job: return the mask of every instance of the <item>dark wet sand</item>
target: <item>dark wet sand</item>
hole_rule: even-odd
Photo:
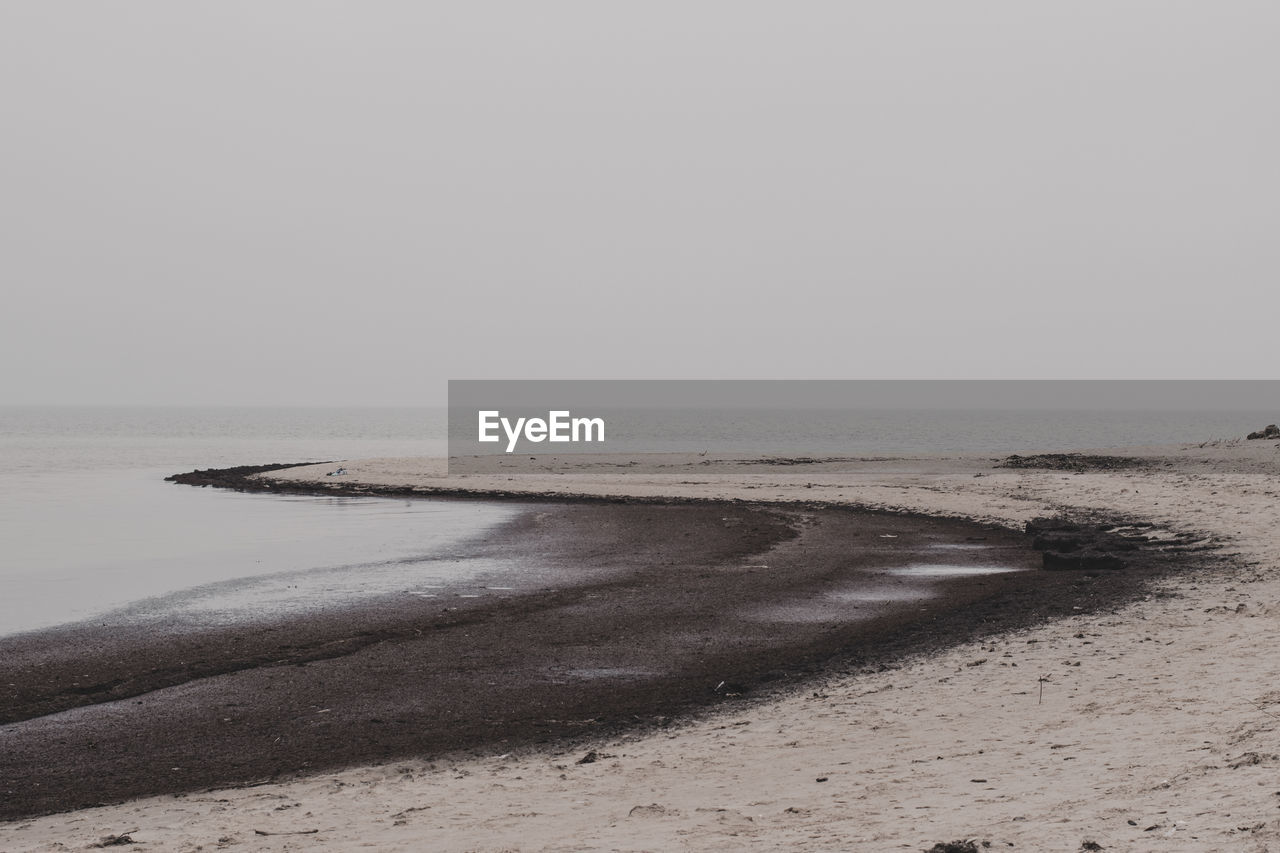
[[[79,625],[0,640],[0,820],[157,794],[233,785],[361,763],[466,751],[499,751],[667,723],[682,714],[800,684],[817,673],[855,670],[1054,615],[1117,605],[1138,591],[1159,566],[1138,564],[1113,573],[1044,572],[1027,536],[970,523],[827,508],[789,508],[713,503],[681,505],[525,502],[525,513],[474,548],[497,557],[518,557],[539,579],[539,589],[496,599],[398,598],[302,619],[198,633]],[[875,618],[847,620],[828,595],[873,572],[920,562],[997,563],[1033,570],[948,581],[936,599],[878,606]],[[937,550],[938,543],[980,543],[985,549]],[[884,578],[890,590],[907,581]]]

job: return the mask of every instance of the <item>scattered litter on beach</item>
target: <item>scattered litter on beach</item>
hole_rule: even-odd
[[[974,840],[958,840],[949,842],[939,842],[932,847],[927,849],[924,853],[979,853],[979,846]],[[990,847],[989,842],[984,842],[983,847]]]
[[[132,839],[131,834],[140,830],[134,829],[123,833],[108,835],[101,837],[99,841],[91,846],[95,848],[104,848],[112,846],[118,846],[139,843]]]
[[[656,803],[648,805],[638,805],[633,807],[628,813],[628,817],[656,817],[677,816],[681,813],[678,810],[666,807]]]

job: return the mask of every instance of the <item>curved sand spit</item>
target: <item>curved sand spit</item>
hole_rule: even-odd
[[[1013,526],[1054,511],[1101,509],[1216,538],[1233,555],[1231,567],[1161,581],[1149,598],[1111,612],[1071,617],[871,674],[830,677],[816,690],[707,715],[677,729],[601,742],[588,764],[581,749],[449,762],[404,761],[240,789],[161,797],[0,825],[0,850],[81,850],[105,836],[128,832],[143,850],[411,850],[926,849],[936,842],[967,838],[991,841],[991,849],[1076,852],[1086,840],[1117,851],[1278,851],[1280,844],[1280,448],[1272,441],[1230,445],[1135,449],[1124,454],[1151,460],[1139,467],[1084,471],[994,468],[991,456],[842,460],[774,466],[672,458],[621,475],[604,460],[582,461],[572,473],[508,477],[502,473],[447,480],[440,460],[374,460],[346,463],[346,482],[518,491],[843,502],[992,521]],[[271,473],[276,480],[325,481],[326,465]]]

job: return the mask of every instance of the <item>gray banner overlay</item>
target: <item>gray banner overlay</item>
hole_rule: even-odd
[[[1089,449],[1243,440],[1246,434],[1280,420],[1280,381],[898,381],[818,380],[450,380],[449,385],[449,472],[543,473],[575,467],[573,459],[587,453],[616,455],[617,470],[626,470],[629,458],[655,454],[692,454],[716,458],[824,459],[891,454],[1074,452]]]

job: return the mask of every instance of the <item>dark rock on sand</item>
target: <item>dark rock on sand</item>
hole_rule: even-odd
[[[1033,519],[1026,524],[1026,530],[1033,538],[1031,547],[1041,552],[1043,568],[1054,570],[1116,571],[1136,562],[1144,562],[1144,558],[1168,559],[1171,555],[1211,550],[1218,546],[1212,539],[1197,538],[1195,534],[1164,531],[1155,536],[1149,522],[1134,522],[1121,525],[1074,521],[1060,517]]]
[[[1266,439],[1280,439],[1280,425],[1272,424],[1267,426],[1262,430],[1250,433],[1246,436],[1248,440]]]
[[[1125,568],[1127,561],[1118,553],[1131,553],[1140,549],[1147,541],[1135,533],[1124,532],[1113,526],[1075,522],[1062,518],[1038,518],[1027,522],[1026,529],[1033,537],[1032,547],[1042,553],[1043,568],[1054,570],[1099,570],[1112,571]]]
[[[1055,551],[1063,553],[1074,552],[1086,546],[1091,540],[1087,537],[1082,536],[1074,531],[1053,531],[1037,536],[1033,539],[1032,547],[1038,551]]]
[[[1086,549],[1067,553],[1055,551],[1044,551],[1042,556],[1044,568],[1052,570],[1063,569],[1094,570],[1103,570],[1112,571],[1122,569],[1127,565],[1126,561],[1116,555],[1090,549]]]

